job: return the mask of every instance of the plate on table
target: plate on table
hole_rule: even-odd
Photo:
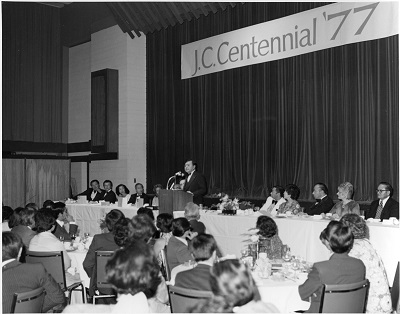
[[[287,218],[287,215],[285,214],[279,214],[274,217],[281,218]]]
[[[77,250],[75,247],[71,246],[67,248],[66,249],[67,252],[71,252]]]

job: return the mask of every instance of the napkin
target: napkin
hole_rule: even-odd
[[[87,239],[84,247],[87,249],[89,249],[90,246],[92,242],[93,238],[92,236],[89,236]]]
[[[74,276],[76,272],[76,268],[75,267],[71,267],[69,268],[68,268],[67,272],[69,273],[73,276]]]
[[[221,261],[231,259],[236,259],[236,255],[232,254],[228,254],[224,256],[220,258],[219,257],[219,261]]]
[[[314,214],[313,219],[318,220],[318,219],[322,219],[322,215],[315,215]]]

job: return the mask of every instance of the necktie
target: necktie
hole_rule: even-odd
[[[379,205],[377,209],[377,210],[376,214],[375,219],[380,219],[381,217],[380,218],[383,208],[383,202],[384,201],[380,200]]]

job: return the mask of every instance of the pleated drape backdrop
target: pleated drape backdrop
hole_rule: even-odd
[[[194,158],[207,179],[210,193],[227,192],[238,196],[266,197],[272,185],[294,183],[301,188],[300,199],[312,199],[311,191],[315,182],[325,182],[330,189],[330,195],[334,196],[338,185],[349,180],[355,187],[355,199],[364,201],[376,198],[375,190],[379,180],[389,181],[398,190],[399,97],[399,71],[398,36],[343,46],[281,60],[234,69],[185,80],[180,79],[181,45],[229,31],[318,7],[322,3],[245,3],[218,13],[147,35],[147,178],[149,187],[157,183],[164,184],[170,175],[182,169],[186,158]]]

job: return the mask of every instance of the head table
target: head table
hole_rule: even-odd
[[[329,259],[330,253],[319,239],[319,235],[329,222],[328,220],[308,218],[288,217],[286,218],[275,218],[278,228],[278,233],[283,243],[289,246],[293,255],[301,257],[310,262],[316,262]],[[246,216],[242,215],[229,216],[218,214],[213,211],[201,211],[201,216],[200,221],[204,223],[206,227],[206,232],[214,236],[223,254],[234,254],[239,257],[242,248],[249,243],[249,229],[255,227],[258,216],[258,213]],[[399,226],[389,225],[384,225],[381,223],[368,223],[371,242],[383,260],[388,276],[390,285],[393,281],[397,264],[400,259],[400,246],[395,243],[400,237],[400,230]],[[67,204],[69,212],[73,216],[81,231],[90,233],[90,235],[101,233],[99,222],[112,209],[120,209],[129,219],[137,214],[137,208],[133,206],[125,207],[92,205],[86,204]],[[184,217],[184,211],[174,211],[174,217]],[[154,211],[154,216],[158,216],[158,211]]]

